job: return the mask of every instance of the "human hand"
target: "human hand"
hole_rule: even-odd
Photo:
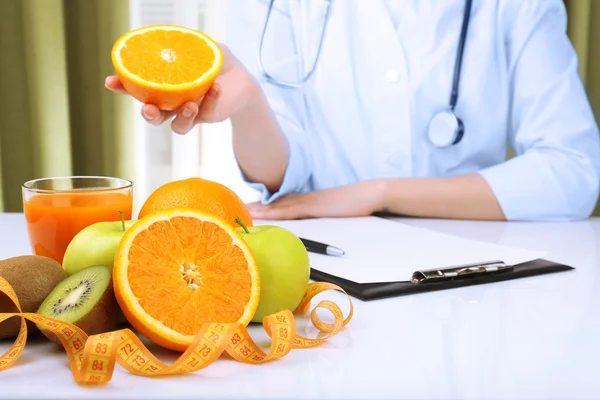
[[[219,75],[205,96],[196,102],[187,102],[178,110],[169,111],[161,110],[153,104],[144,104],[140,112],[146,121],[154,125],[160,125],[174,116],[170,126],[175,133],[184,134],[188,132],[198,123],[213,123],[223,121],[240,112],[248,106],[256,90],[260,90],[258,84],[242,64],[225,45],[219,44],[224,58],[222,68]],[[108,76],[105,82],[105,87],[116,93],[123,94],[129,94],[122,85],[117,76]]]
[[[381,181],[373,180],[349,185],[302,194],[293,194],[280,198],[273,202],[265,205],[259,202],[251,203],[247,205],[254,219],[264,219],[279,220],[336,217],[353,217],[368,216],[381,210],[383,202],[383,186]]]

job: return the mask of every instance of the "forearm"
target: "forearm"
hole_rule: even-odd
[[[248,105],[242,110],[231,118],[233,147],[234,153],[241,170],[250,181],[263,183],[271,192],[277,191],[282,183],[289,159],[289,149],[286,139],[268,102],[258,83],[252,80],[249,84],[249,88],[247,94],[249,98]]]
[[[387,179],[382,181],[381,190],[381,209],[394,214],[418,217],[457,219],[486,220],[505,220],[505,217],[493,193],[485,180],[478,173],[460,176],[444,178],[407,178]]]

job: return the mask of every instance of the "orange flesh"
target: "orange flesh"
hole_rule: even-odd
[[[248,270],[248,262],[240,248],[232,244],[231,237],[215,224],[188,217],[175,217],[167,221],[157,221],[136,236],[133,241],[128,256],[128,266],[127,271],[129,284],[133,293],[146,313],[166,326],[184,335],[195,335],[203,323],[212,321],[225,322],[236,322],[243,315],[245,306],[250,302],[252,279]]]
[[[178,84],[192,82],[200,78],[204,72],[208,71],[213,65],[215,56],[214,52],[205,41],[200,40],[192,34],[174,30],[154,30],[130,37],[120,52],[122,63],[128,71],[147,81],[162,84]]]

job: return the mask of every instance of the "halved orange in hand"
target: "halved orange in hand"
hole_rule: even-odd
[[[246,326],[255,313],[260,298],[260,281],[258,268],[250,249],[239,233],[227,223],[214,215],[191,209],[176,208],[152,213],[139,220],[126,231],[116,252],[113,270],[114,293],[123,313],[134,328],[156,344],[175,351],[186,351],[203,324],[211,322],[238,322]]]
[[[152,104],[164,110],[175,110],[188,101],[197,101],[209,90],[221,70],[223,62],[223,55],[217,43],[204,33],[185,27],[173,25],[153,25],[133,30],[120,37],[115,43],[112,50],[112,60],[116,73],[125,89],[135,98],[143,103]]]

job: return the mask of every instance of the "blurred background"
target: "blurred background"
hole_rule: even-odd
[[[230,127],[228,122],[197,127],[189,135],[181,136],[170,132],[169,123],[157,128],[146,123],[139,115],[139,103],[127,97],[115,95],[104,88],[104,77],[113,74],[110,53],[114,41],[128,30],[149,24],[172,23],[200,29],[219,41],[225,41],[227,0],[0,0],[0,173],[0,212],[20,212],[22,208],[20,187],[24,181],[40,177],[68,175],[106,175],[129,179],[135,182],[135,210],[139,208],[149,193],[159,186],[171,180],[200,176],[223,183],[235,191],[247,202],[256,200],[258,195],[241,181],[236,170],[230,142]],[[564,0],[569,14],[568,33],[579,56],[579,70],[597,118],[600,118],[600,25],[591,22],[600,20],[600,0]],[[600,215],[598,206],[595,214]]]

